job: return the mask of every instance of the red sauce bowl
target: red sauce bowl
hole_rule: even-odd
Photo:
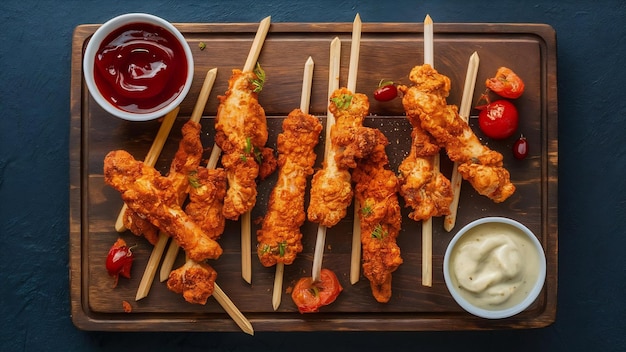
[[[83,59],[83,70],[85,82],[92,97],[104,110],[117,117],[132,121],[146,121],[161,117],[176,108],[184,100],[191,86],[194,72],[194,64],[191,49],[183,36],[170,22],[153,15],[141,13],[130,13],[115,17],[98,28],[87,44]]]

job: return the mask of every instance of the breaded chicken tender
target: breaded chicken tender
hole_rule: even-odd
[[[308,176],[312,175],[316,156],[314,149],[318,142],[322,126],[318,119],[311,115],[303,112],[299,109],[295,109],[284,120],[282,126],[283,132],[278,135],[277,144],[279,169],[277,182],[270,196],[267,211],[262,223],[262,228],[257,231],[257,254],[262,264],[267,267],[280,263],[291,264],[302,248],[300,228],[304,222],[306,217],[304,206],[307,181]]]
[[[448,157],[453,161],[458,163],[458,170],[462,177],[469,182],[478,193],[488,197],[497,203],[502,202],[515,192],[515,187],[510,180],[510,174],[503,166],[501,154],[490,149],[481,143],[468,124],[459,116],[457,107],[453,105],[447,105],[446,101],[450,88],[450,81],[448,77],[439,73],[427,64],[412,68],[409,78],[414,83],[411,87],[400,86],[399,90],[403,93],[403,103],[408,119],[419,119],[421,127],[434,138],[439,146],[445,147]]]

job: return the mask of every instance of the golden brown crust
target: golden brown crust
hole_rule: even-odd
[[[353,93],[346,88],[340,88],[332,92],[329,103],[329,109],[335,118],[335,123],[330,129],[331,147],[326,156],[322,169],[317,171],[312,179],[311,196],[310,202],[307,212],[308,219],[326,227],[331,227],[335,225],[346,216],[347,209],[352,201],[353,195],[350,172],[349,170],[355,168],[359,159],[366,158],[377,145],[377,135],[373,129],[362,126],[363,120],[368,113],[369,103],[367,96],[359,93]]]
[[[225,228],[225,219],[222,213],[223,204],[223,200],[225,196],[227,184],[225,171],[222,169],[208,169],[200,166],[190,177],[193,181],[189,193],[189,203],[185,206],[185,211],[193,222],[197,223],[208,237],[214,240],[218,240]]]
[[[302,248],[300,227],[305,221],[304,201],[307,182],[307,177],[313,174],[313,168],[316,158],[314,149],[318,142],[322,126],[318,119],[311,115],[303,113],[300,109],[294,109],[283,122],[283,132],[278,135],[277,143],[279,172],[277,182],[270,196],[267,212],[263,220],[262,227],[257,233],[257,254],[262,264],[267,267],[280,263],[291,264]]]
[[[394,172],[389,169],[389,162],[385,150],[388,141],[381,131],[376,130],[378,143],[368,158],[360,160],[352,175],[355,183],[355,195],[360,207],[359,218],[361,229],[362,259],[364,276],[369,280],[373,295],[378,302],[384,303],[389,301],[392,292],[391,285],[391,275],[403,262],[396,240],[401,228],[402,217],[397,195],[399,184]]]
[[[183,203],[187,195],[189,182],[188,181],[188,176],[190,172],[196,169],[201,161],[203,150],[200,138],[201,125],[189,119],[182,127],[182,137],[179,143],[179,147],[170,166],[169,172],[167,176],[172,181],[172,192],[177,195],[177,201],[179,205]],[[151,244],[155,245],[158,240],[158,235],[159,229],[146,219],[130,209],[127,209],[123,217],[124,226],[137,236],[143,235]]]
[[[184,265],[179,268],[172,271],[167,282],[167,288],[176,293],[182,294],[185,300],[190,303],[204,305],[213,292],[217,273],[212,267],[205,263],[197,262],[189,259]]]
[[[452,200],[452,192],[450,182],[445,176],[434,169],[434,156],[438,154],[440,149],[418,123],[413,126],[411,149],[408,156],[403,160],[399,166],[400,195],[404,198],[406,206],[413,208],[408,217],[416,221],[424,220],[434,216],[446,215],[450,213],[449,207]]]
[[[219,96],[220,104],[218,108],[215,127],[216,131],[215,142],[223,151],[222,162],[227,174],[229,188],[224,203],[224,214],[227,219],[237,220],[240,215],[252,209],[257,201],[256,179],[259,175],[259,166],[255,158],[255,153],[262,151],[268,139],[268,135],[265,112],[258,101],[258,94],[254,92],[252,81],[258,78],[255,73],[233,70],[229,83],[229,87],[224,96]]]
[[[142,236],[146,238],[152,245],[156,245],[158,241],[158,229],[146,219],[141,217],[134,211],[128,208],[127,208],[123,216],[123,221],[124,227],[130,231],[137,236]]]
[[[186,251],[189,257],[197,261],[202,261],[206,259],[216,259],[223,253],[219,244],[204,234],[201,228],[188,217],[178,203],[178,195],[174,191],[174,186],[172,180],[163,176],[155,169],[133,158],[127,151],[118,150],[107,153],[104,162],[104,178],[106,183],[119,191],[129,208],[146,218],[154,225],[174,237],[182,248]]]
[[[515,187],[510,181],[509,172],[503,167],[501,154],[482,144],[467,123],[458,114],[458,107],[451,105],[447,105],[446,100],[450,87],[449,78],[439,73],[428,64],[414,67],[411,71],[410,78],[414,85],[410,87],[399,87],[403,95],[403,104],[408,117],[412,119],[418,119],[422,128],[436,139],[438,145],[445,147],[448,157],[453,161],[459,163],[458,169],[461,176],[469,182],[479,194],[484,195],[496,202],[502,202],[515,192]]]

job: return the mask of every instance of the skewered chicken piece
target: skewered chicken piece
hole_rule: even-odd
[[[200,138],[201,125],[199,123],[189,120],[182,126],[182,137],[179,143],[179,147],[170,166],[170,169],[167,177],[172,181],[174,188],[172,191],[178,195],[178,204],[181,205],[186,198],[189,184],[188,175],[199,166],[202,156],[203,150]],[[143,235],[151,244],[155,245],[158,240],[158,228],[151,224],[147,219],[143,218],[131,209],[127,209],[124,216],[124,226],[136,235]]]
[[[370,282],[372,293],[378,302],[385,303],[389,301],[392,291],[391,286],[392,274],[403,262],[396,240],[400,230],[402,218],[397,195],[399,184],[395,174],[389,168],[389,161],[385,150],[388,140],[379,130],[373,129],[376,133],[378,142],[371,154],[366,158],[359,161],[352,174],[355,185],[355,194],[360,206],[359,216],[361,229],[362,254],[363,272]]]
[[[283,132],[278,135],[277,142],[279,172],[277,183],[270,196],[267,213],[263,219],[262,228],[257,231],[257,254],[263,266],[268,267],[278,263],[291,264],[298,253],[302,251],[301,235],[300,228],[305,220],[304,201],[307,177],[313,174],[313,168],[316,158],[314,149],[318,142],[322,126],[317,118],[298,109],[294,109],[283,122]]]
[[[273,152],[265,150],[268,135],[265,112],[258,101],[258,92],[262,87],[264,76],[260,71],[252,72],[243,72],[235,68],[229,81],[229,87],[224,96],[219,96],[220,104],[218,108],[215,126],[216,130],[215,143],[223,150],[222,163],[226,171],[229,186],[224,203],[223,214],[228,219],[237,220],[240,215],[252,209],[256,202],[257,191],[256,182],[263,157],[271,156]],[[264,170],[266,175],[268,170]]]
[[[420,118],[422,128],[435,138],[439,145],[445,147],[448,157],[453,161],[459,163],[458,170],[462,177],[469,182],[479,194],[486,196],[497,203],[502,202],[515,192],[515,187],[510,181],[510,174],[503,166],[501,154],[482,145],[467,123],[459,116],[457,106],[447,105],[446,101],[450,88],[450,82],[449,78],[439,73],[430,65],[426,64],[412,68],[409,78],[413,83],[412,87],[400,86],[400,91],[404,94],[403,103],[407,116]]]
[[[208,237],[200,227],[187,216],[178,203],[179,195],[174,192],[175,185],[172,180],[163,176],[155,169],[133,158],[127,151],[117,150],[107,153],[104,162],[104,178],[106,183],[121,192],[122,198],[131,209],[147,219],[154,225],[171,235],[187,253],[190,258],[198,262],[208,259],[216,259],[222,254],[222,250],[218,243]]]
[[[167,282],[167,288],[176,293],[182,294],[185,300],[190,303],[199,304],[204,305],[213,292],[217,273],[211,266],[205,263],[196,261],[189,259],[179,268],[172,271]]]
[[[369,111],[369,102],[367,96],[363,94],[350,92],[347,88],[340,88],[331,95],[329,106],[330,111],[336,119],[335,123],[331,128],[331,149],[326,151],[327,155],[322,169],[318,170],[315,174],[312,181],[311,198],[307,214],[310,221],[318,223],[326,227],[331,227],[337,224],[346,215],[346,211],[352,200],[353,194],[349,169],[356,167],[356,161],[367,156],[376,146],[376,134],[373,129],[362,126],[363,120]]]
[[[398,167],[399,174],[400,188],[399,192],[404,199],[406,205],[411,207],[413,211],[409,213],[409,218],[419,222],[435,216],[447,215],[450,211],[449,207],[452,200],[452,193],[450,181],[441,173],[436,171],[433,164],[434,156],[439,152],[440,148],[433,139],[421,128],[419,119],[415,116],[407,115],[413,127],[411,149],[409,154]]]
[[[196,172],[192,172],[190,176],[189,202],[184,209],[190,219],[200,226],[208,237],[214,240],[218,240],[225,228],[225,219],[222,213],[223,207],[223,202],[226,192],[227,184],[226,175],[224,169],[211,169],[199,167]]]
[[[226,191],[226,177],[223,169],[208,169],[200,166],[197,171],[190,175],[189,203],[185,206],[185,211],[193,222],[198,224],[209,238],[216,240],[220,237],[224,230],[225,224],[225,219],[222,213],[223,201]],[[217,273],[212,267],[205,263],[187,259],[184,265],[170,273],[167,283],[167,287],[174,292],[181,293],[187,302],[204,305],[213,292],[215,281],[217,277]]]

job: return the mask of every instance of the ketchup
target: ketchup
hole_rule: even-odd
[[[183,47],[173,34],[163,28],[147,23],[136,23],[123,26],[106,37],[96,55],[94,71],[95,83],[106,99],[121,110],[137,113],[148,113],[159,109],[174,100],[182,92],[187,76],[187,63]]]

